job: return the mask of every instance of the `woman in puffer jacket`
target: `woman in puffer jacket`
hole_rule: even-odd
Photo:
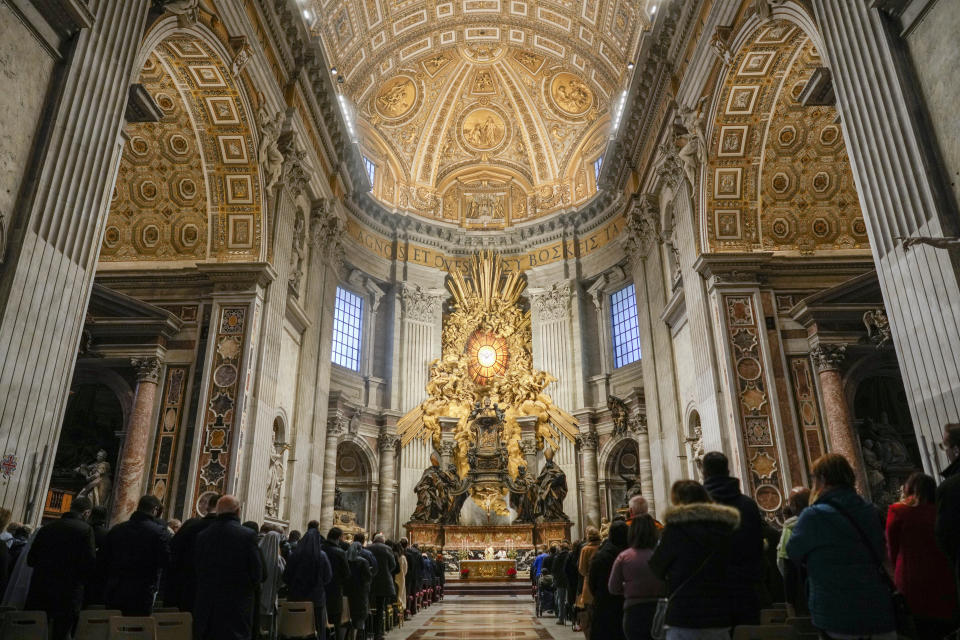
[[[629,546],[617,556],[608,580],[608,589],[611,594],[624,596],[622,620],[623,633],[627,640],[649,640],[651,636],[651,627],[659,598],[665,595],[665,584],[653,574],[648,564],[659,537],[659,532],[652,516],[645,514],[633,519],[629,529],[628,542]]]
[[[665,527],[661,534],[660,542],[650,559],[649,566],[654,575],[666,582],[670,600],[665,619],[667,640],[685,640],[692,637],[701,640],[727,640],[730,636],[734,607],[726,579],[726,572],[733,533],[740,524],[739,512],[734,508],[712,503],[708,493],[700,483],[690,480],[675,482],[671,491],[672,506],[664,516]]]

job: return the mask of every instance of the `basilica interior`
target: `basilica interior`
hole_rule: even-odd
[[[576,539],[625,513],[628,496],[643,493],[654,515],[664,512],[674,480],[699,477],[704,452],[722,451],[767,520],[780,523],[790,488],[809,484],[809,465],[827,451],[844,454],[855,468],[858,490],[879,506],[890,505],[913,470],[937,476],[948,460],[937,447],[943,424],[960,421],[960,144],[957,139],[960,49],[942,46],[960,30],[960,6],[949,0],[170,0],[3,0],[0,4],[1,70],[0,201],[0,498],[16,520],[34,526],[65,513],[78,495],[107,507],[112,523],[127,519],[143,493],[159,497],[167,519],[202,515],[209,494],[236,494],[246,520],[302,531],[310,519],[349,532],[405,537],[445,554],[448,570],[494,546],[527,563],[536,545]]]

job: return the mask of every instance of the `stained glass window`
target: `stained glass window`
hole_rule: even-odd
[[[332,348],[332,363],[359,372],[359,364],[361,340],[363,301],[361,297],[338,286],[336,293],[334,316]]]

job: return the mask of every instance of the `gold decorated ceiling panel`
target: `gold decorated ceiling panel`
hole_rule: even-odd
[[[139,80],[161,109],[161,121],[127,125],[128,140],[124,147],[100,256],[102,262],[233,260],[261,259],[263,234],[262,197],[256,148],[248,114],[237,83],[230,70],[209,44],[189,35],[175,35],[158,45],[141,71]]]
[[[509,0],[465,0],[427,4],[421,1],[385,2],[378,0],[312,0],[316,18],[311,22],[337,72],[338,86],[352,104],[363,153],[374,166],[373,195],[388,207],[471,228],[501,228],[583,203],[596,193],[595,168],[608,134],[612,103],[628,82],[627,63],[634,59],[642,30],[648,26],[644,2],[619,0],[549,1]]]
[[[870,247],[835,106],[805,106],[798,100],[816,68],[825,65],[817,49],[800,28],[786,21],[775,21],[761,27],[733,60],[717,101],[711,137],[706,182],[706,217],[704,222],[708,244],[712,251],[782,251],[808,253],[826,250],[862,250]]]

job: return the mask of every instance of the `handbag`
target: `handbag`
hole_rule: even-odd
[[[852,516],[835,503],[828,500],[820,501],[832,507],[848,521],[857,533],[862,543],[868,550],[876,566],[882,581],[889,590],[898,636],[915,637],[916,631],[913,618],[905,597],[897,588],[890,576],[882,560],[870,542],[865,533]]]
[[[651,625],[650,633],[653,640],[663,640],[666,636],[666,617],[673,597],[678,593],[695,577],[700,573],[714,556],[716,552],[713,552],[705,558],[698,568],[679,585],[669,596],[657,599],[657,605]]]

